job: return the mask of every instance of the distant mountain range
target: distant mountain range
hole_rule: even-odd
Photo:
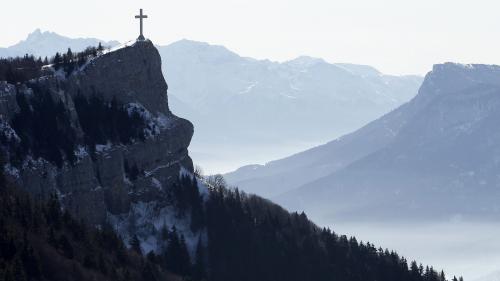
[[[305,210],[316,219],[329,221],[390,219],[405,220],[412,218],[441,219],[498,219],[500,192],[500,134],[497,128],[500,117],[500,66],[447,64],[436,65],[426,77],[419,93],[413,100],[355,132],[318,147],[263,166],[247,166],[227,175],[228,181],[247,191],[267,196],[293,210]]]
[[[29,34],[25,40],[23,40],[16,44],[6,48],[0,48],[0,57],[8,57],[21,56],[28,54],[38,57],[50,57],[54,56],[56,52],[66,52],[69,47],[74,51],[81,51],[90,46],[97,46],[101,42],[103,46],[108,46],[112,47],[118,45],[119,41],[106,41],[93,38],[69,38],[53,32],[45,31],[43,32],[39,29],[37,29]]]
[[[386,76],[370,66],[347,64],[332,64],[318,58],[304,57],[281,63],[242,57],[224,47],[186,40],[182,40],[166,46],[158,46],[163,61],[162,68],[169,85],[170,106],[175,113],[192,121],[195,125],[196,131],[191,148],[191,153],[195,161],[210,172],[229,171],[248,163],[262,163],[306,149],[353,131],[408,101],[416,94],[422,80],[420,76]],[[11,47],[0,49],[0,57],[30,54],[43,57],[66,51],[70,46],[75,52],[102,41],[104,46],[114,46],[119,43],[115,41],[105,42],[97,39],[73,39],[53,33],[36,30],[24,40]]]
[[[195,124],[196,132],[192,146],[193,157],[204,166],[208,166],[210,171],[233,169],[245,163],[264,162],[296,152],[352,131],[409,100],[415,95],[423,78],[416,76],[386,76],[369,66],[345,64],[330,64],[321,59],[308,57],[300,57],[291,61],[281,63],[242,57],[222,47],[199,42],[183,40],[160,48],[164,72],[169,82],[172,108],[179,115],[188,117]],[[209,154],[202,158],[202,153]]]

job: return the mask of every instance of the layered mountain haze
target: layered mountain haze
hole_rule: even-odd
[[[444,219],[474,218],[479,219],[498,219],[499,209],[497,202],[499,197],[499,187],[498,165],[500,157],[498,143],[500,136],[494,128],[500,114],[500,67],[485,65],[463,65],[449,63],[437,66],[427,75],[418,95],[410,102],[353,133],[326,144],[290,157],[261,166],[246,167],[228,175],[227,179],[245,190],[271,197],[292,209],[306,210],[318,219],[338,220],[349,219],[388,219],[405,220],[409,218]],[[270,186],[280,186],[276,190]]]
[[[259,194],[278,202],[290,210],[306,211],[318,224],[331,226],[351,234],[356,234],[359,239],[373,239],[378,243],[400,249],[405,254],[445,268],[448,272],[464,274],[467,279],[474,279],[497,269],[500,258],[498,245],[493,242],[500,232],[497,226],[499,215],[500,184],[499,180],[500,136],[496,128],[500,115],[500,66],[447,64],[435,65],[433,71],[428,74],[417,96],[406,104],[352,133],[320,146],[267,164],[246,166],[226,175],[228,182],[249,192]],[[481,280],[495,280],[495,275],[491,275]],[[426,250],[432,244],[432,252]]]
[[[176,105],[176,112],[190,118],[199,128],[193,139],[192,152],[198,163],[212,171],[226,171],[245,163],[265,162],[271,159],[290,154],[323,142],[354,130],[411,99],[416,93],[422,79],[417,76],[392,76],[382,74],[372,67],[348,64],[331,64],[321,59],[308,57],[300,57],[291,61],[281,63],[242,57],[222,47],[194,41],[183,40],[167,46],[159,48],[164,62],[164,72],[171,77],[172,103]]]
[[[347,64],[332,64],[318,58],[304,57],[281,63],[243,57],[223,47],[195,41],[182,40],[166,46],[158,46],[163,63],[162,68],[164,75],[169,76],[170,100],[174,112],[196,123],[198,128],[191,146],[192,157],[210,173],[231,171],[245,164],[264,163],[309,148],[353,131],[411,99],[417,92],[422,80],[420,76],[397,76],[385,75],[370,66]],[[0,57],[29,54],[43,57],[66,51],[69,46],[74,51],[79,51],[88,46],[103,42],[104,47],[118,44],[114,41],[104,42],[96,39],[73,39],[52,33],[36,30],[25,40],[8,48],[0,49]]]

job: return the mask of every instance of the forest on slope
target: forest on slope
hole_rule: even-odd
[[[88,225],[81,219],[76,218],[62,209],[57,197],[53,196],[48,200],[37,200],[10,183],[2,175],[0,181],[0,238],[0,280],[5,281],[48,280],[54,281],[113,280],[136,280],[140,281],[161,280],[179,280],[173,274],[169,273],[132,248],[128,249],[126,245],[108,224],[98,228]]]
[[[188,210],[192,218],[197,217],[201,227],[206,228],[208,235],[207,247],[198,247],[195,257],[189,257],[183,237],[176,233],[175,226],[159,234],[165,237],[168,246],[160,253],[142,253],[139,240],[134,238],[126,244],[109,224],[97,228],[85,224],[84,220],[75,218],[61,207],[55,195],[46,201],[33,198],[8,182],[2,176],[0,192],[0,280],[176,280],[181,275],[187,280],[350,280],[383,280],[440,281],[447,280],[443,272],[439,273],[431,267],[424,267],[414,262],[409,263],[393,251],[384,250],[369,243],[358,242],[354,237],[349,238],[335,233],[328,229],[322,229],[310,222],[305,214],[289,213],[280,207],[264,199],[228,189],[222,180],[208,179],[210,188],[209,199],[200,206],[200,194],[196,195],[196,179],[183,178],[179,180],[177,199],[178,204]]]

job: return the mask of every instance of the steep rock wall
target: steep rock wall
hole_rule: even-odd
[[[150,41],[138,42],[106,52],[89,61],[86,65],[69,75],[56,71],[50,75],[42,77],[25,85],[12,85],[0,81],[0,115],[3,132],[11,132],[10,123],[13,115],[20,110],[16,94],[34,95],[29,85],[34,85],[48,90],[54,100],[63,102],[70,115],[70,122],[80,140],[84,134],[75,107],[75,96],[80,95],[88,97],[95,95],[106,101],[115,99],[121,104],[130,108],[139,108],[142,116],[148,123],[149,131],[144,141],[135,141],[130,144],[98,144],[95,148],[95,156],[91,157],[90,149],[81,142],[76,151],[77,160],[75,164],[65,163],[61,168],[41,158],[27,157],[19,168],[8,164],[6,170],[19,185],[36,195],[44,197],[57,192],[65,208],[93,224],[101,224],[107,221],[110,216],[123,216],[129,213],[133,204],[155,202],[160,208],[167,203],[167,189],[176,181],[183,170],[192,172],[193,166],[187,149],[193,134],[193,126],[189,121],[175,116],[169,110],[167,96],[168,87],[161,73],[161,60],[158,52]],[[125,170],[125,162],[137,167],[140,172],[136,179],[129,179]],[[12,151],[6,151],[7,159]]]

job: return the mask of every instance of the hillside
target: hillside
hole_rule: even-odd
[[[394,252],[377,248],[369,243],[360,243],[353,237],[340,236],[326,228],[321,229],[310,222],[304,214],[288,213],[280,207],[266,200],[227,189],[223,182],[209,178],[210,194],[203,211],[204,225],[208,232],[207,248],[197,248],[191,264],[183,236],[178,235],[174,225],[171,231],[163,230],[157,235],[166,236],[167,246],[159,255],[154,252],[144,253],[141,248],[141,243],[134,235],[128,250],[121,234],[116,233],[111,224],[104,224],[98,229],[88,225],[83,219],[76,219],[60,205],[57,195],[51,196],[47,201],[33,200],[31,196],[13,186],[2,177],[0,184],[0,202],[3,207],[0,213],[0,276],[5,281],[40,280],[162,280],[166,281],[184,280],[179,275],[196,280],[293,280],[390,280],[439,281],[446,280],[444,274],[413,262],[408,266],[407,261]]]

